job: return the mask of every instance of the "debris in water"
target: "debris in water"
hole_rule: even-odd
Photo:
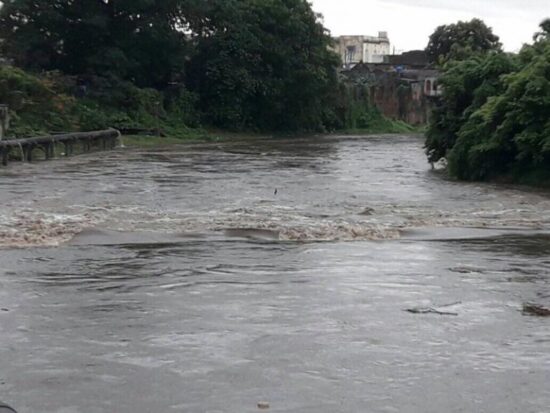
[[[522,311],[524,315],[528,315],[542,317],[550,317],[550,308],[547,308],[539,305],[527,303],[523,305],[523,311]]]
[[[358,215],[369,216],[374,215],[375,211],[373,208],[367,207]]]
[[[443,305],[435,307],[420,307],[412,308],[404,310],[410,313],[415,314],[435,314],[443,316],[458,316],[459,314],[455,312],[451,312],[443,311],[439,310],[439,308],[443,308],[455,306],[461,304],[461,302],[451,303],[452,304]]]
[[[460,315],[458,313],[450,312],[443,312],[433,308],[414,308],[410,309],[406,309],[405,311],[415,314],[433,314],[449,316],[456,316]]]
[[[267,402],[263,401],[258,403],[257,405],[259,409],[264,410],[270,409],[270,404]]]

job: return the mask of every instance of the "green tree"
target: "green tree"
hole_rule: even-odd
[[[535,34],[534,39],[535,42],[546,39],[550,39],[550,18],[548,18],[541,22],[540,27],[541,30]]]
[[[426,49],[428,56],[433,63],[444,63],[450,60],[458,60],[467,58],[476,53],[484,53],[490,51],[501,51],[501,45],[498,36],[494,35],[493,31],[481,19],[474,19],[468,22],[460,21],[454,24],[439,26],[430,37],[428,45]]]
[[[512,72],[516,66],[515,59],[507,54],[494,52],[484,56],[475,56],[463,61],[457,61],[448,63],[440,81],[443,88],[443,95],[433,111],[427,133],[426,148],[430,162],[436,162],[443,158],[447,157],[448,153],[455,145],[459,132],[465,121],[469,116],[486,103],[488,98],[500,92],[503,88],[502,75]]]
[[[337,124],[332,98],[338,89],[337,80],[338,57],[329,50],[331,39],[306,0],[52,0],[6,0],[0,12],[0,36],[4,53],[22,67],[37,70],[58,70],[69,75],[86,75],[92,85],[113,85],[119,80],[164,91],[164,97],[175,95],[171,101],[195,102],[194,97],[187,94],[172,94],[175,84],[183,85],[198,95],[198,105],[206,122],[219,127],[235,129],[282,130],[322,130]],[[99,90],[102,101],[120,101],[106,95],[117,95],[116,87]]]
[[[449,162],[449,172],[456,178],[470,180],[482,180],[505,176],[518,181],[550,185],[550,38],[539,33],[534,44],[525,46],[517,57],[498,53],[491,53],[485,56],[475,56],[467,60],[447,64],[442,81],[444,88],[443,99],[435,112],[427,134],[427,149],[431,162],[446,156]],[[547,33],[545,26],[546,21],[541,25],[542,33]]]
[[[459,131],[456,143],[449,154],[450,173],[462,179],[475,180],[492,178],[496,176],[509,175],[518,180],[527,180],[550,183],[550,38],[532,46],[526,46],[522,51],[520,57],[524,63],[520,69],[503,78],[504,89],[488,99],[486,103],[470,115]]]
[[[191,89],[197,91],[201,100],[201,107],[209,122],[221,127],[236,129],[251,128],[263,130],[279,130],[322,129],[331,109],[329,97],[337,88],[336,70],[338,63],[338,57],[329,50],[330,38],[306,0],[219,0],[210,2],[209,19],[194,27],[194,32],[201,34],[197,41],[197,52],[190,65],[189,77]]]

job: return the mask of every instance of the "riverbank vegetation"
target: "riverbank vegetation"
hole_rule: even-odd
[[[403,127],[385,119],[364,101],[360,104],[349,98],[337,75],[340,58],[330,50],[332,39],[306,0],[213,0],[208,2],[184,0],[134,0],[130,2],[98,1],[77,2],[67,1],[11,0],[4,3],[0,13],[0,33],[2,54],[11,60],[17,68],[3,67],[0,71],[0,98],[15,111],[12,132],[18,136],[54,131],[101,129],[111,127],[133,131],[155,131],[178,138],[201,135],[207,127],[235,131],[290,133],[359,129],[390,132]]]
[[[450,174],[457,178],[467,180],[502,180],[539,185],[550,185],[550,19],[541,23],[541,30],[535,35],[533,44],[525,45],[518,55],[503,53],[497,39],[492,34],[483,44],[489,46],[482,48],[464,48],[459,45],[447,48],[448,54],[438,56],[444,73],[440,81],[443,86],[443,96],[432,117],[427,134],[427,153],[431,162],[436,162],[443,158],[448,160]]]

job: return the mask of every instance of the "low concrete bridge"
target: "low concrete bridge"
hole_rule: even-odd
[[[65,157],[73,154],[75,145],[81,144],[82,153],[90,152],[93,149],[106,150],[115,148],[120,135],[119,131],[114,129],[109,129],[101,131],[63,134],[61,134],[24,139],[0,140],[0,161],[5,167],[13,156],[11,155],[17,155],[21,161],[31,162],[33,159],[33,152],[37,149],[43,152],[47,160],[55,157],[55,148],[56,144],[63,144]]]

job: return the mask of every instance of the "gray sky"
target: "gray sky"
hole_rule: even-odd
[[[506,51],[518,51],[523,43],[530,42],[540,23],[543,19],[550,16],[550,0],[309,0],[315,11],[323,14],[325,26],[335,35],[354,34],[376,35],[380,31],[388,31],[391,42],[398,50],[422,49],[426,46],[429,36],[437,26],[477,17],[483,19],[501,39]]]

